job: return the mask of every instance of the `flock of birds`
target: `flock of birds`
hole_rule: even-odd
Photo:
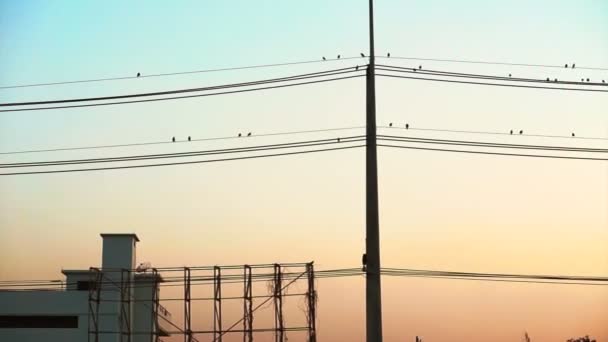
[[[173,136],[171,140],[172,142],[176,142],[177,141],[175,136]],[[246,136],[249,137],[253,136],[252,135],[252,132],[248,132]],[[243,134],[242,133],[238,133],[237,137],[243,137]],[[191,136],[188,136],[187,139],[187,141],[192,141],[192,140]]]
[[[405,129],[409,129],[410,127],[409,123],[406,123],[405,125]],[[523,130],[519,130],[519,135],[523,135],[524,133],[524,131]],[[510,135],[512,135],[514,134],[514,130],[511,129],[509,132]],[[390,128],[392,128],[394,123],[390,122],[389,125]],[[572,137],[575,137],[575,133],[573,131],[571,134]]]

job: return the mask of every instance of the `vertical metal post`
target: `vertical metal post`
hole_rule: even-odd
[[[186,267],[184,269],[184,342],[192,342],[191,316],[191,272],[190,268]]]
[[[222,314],[221,297],[222,299],[221,290],[221,270],[219,266],[214,266],[214,326],[213,333],[214,337],[213,341],[222,342],[222,334],[223,336],[222,327]]]
[[[101,278],[102,274],[98,268],[90,267],[89,294],[89,314],[88,341],[91,342],[91,334],[93,334],[93,338],[94,342],[99,342],[99,310],[101,299]]]
[[[152,270],[154,282],[154,287],[152,290],[153,301],[152,306],[153,304],[152,313],[152,334],[154,342],[159,342],[160,338],[159,337],[159,315],[158,313],[160,304],[160,300],[159,295],[160,295],[159,282],[159,276],[158,271],[155,267]]]
[[[252,268],[248,265],[244,265],[244,291],[243,310],[244,314],[243,325],[243,342],[253,342],[253,312],[252,308],[253,304],[252,295]]]
[[[382,342],[382,325],[380,263],[379,226],[378,183],[376,132],[375,73],[374,23],[373,8],[373,0],[369,0],[369,24],[370,62],[367,69],[366,86],[367,98],[366,105],[366,252],[367,258],[366,281],[366,342]]]
[[[273,291],[275,315],[275,342],[285,342],[284,329],[283,311],[282,294],[282,277],[281,266],[278,264],[274,264],[274,284]]]
[[[120,338],[120,342],[124,341],[131,342],[131,334],[130,313],[131,311],[130,306],[131,300],[130,296],[131,296],[130,290],[131,286],[131,270],[121,269],[120,300],[120,312],[119,316]]]
[[[307,301],[307,307],[308,337],[308,342],[316,342],[316,292],[314,278],[314,267],[312,262],[306,265],[308,285],[308,290],[306,295]]]

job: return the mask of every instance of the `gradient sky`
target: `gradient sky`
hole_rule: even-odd
[[[0,279],[56,279],[61,268],[86,268],[100,263],[100,232],[136,232],[141,239],[138,258],[158,266],[315,261],[317,268],[358,267],[364,246],[364,151],[353,150],[284,158],[111,172],[62,174],[0,178]],[[608,276],[608,163],[600,162],[526,159],[399,150],[379,150],[379,166],[382,260],[383,266],[467,271]],[[367,1],[96,1],[0,1],[0,85],[9,85],[286,62],[367,53]],[[168,140],[173,136],[198,138],[235,135],[247,131],[258,133],[363,125],[365,116],[363,78],[333,83],[235,95],[131,105],[51,111],[0,113],[0,151]],[[383,55],[501,61],[505,62],[608,67],[608,1],[417,1],[377,0],[376,5],[376,51]],[[383,282],[385,341],[405,341],[421,334],[428,341],[518,341],[527,330],[535,341],[561,341],[587,333],[601,341],[608,340],[608,288],[487,283],[451,280],[384,278]],[[410,123],[414,127],[499,131],[519,129],[538,134],[608,137],[608,95],[377,79],[378,125]],[[0,90],[2,102],[141,92],[218,84],[314,71],[358,62],[345,61],[311,65],[86,84]],[[319,284],[320,338],[324,341],[364,341],[364,278],[324,280]],[[593,71],[418,62],[392,59],[393,64],[515,76],[608,79],[608,71]],[[0,156],[1,162],[181,151],[188,146],[176,145],[114,150]],[[420,136],[513,142],[608,147],[605,141],[550,140],[526,137],[491,138],[461,134],[414,133]],[[234,146],[235,142],[199,143],[196,148]],[[281,142],[295,138],[258,138],[257,142]],[[310,138],[336,135],[312,134]]]

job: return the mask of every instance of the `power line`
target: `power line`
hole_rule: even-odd
[[[544,79],[500,76],[483,74],[466,73],[429,69],[410,68],[388,65],[378,65],[380,70],[395,72],[436,76],[459,77],[466,78],[483,79],[516,82],[544,83],[557,84],[579,85],[608,87],[607,83],[591,82],[567,81],[553,79],[552,81],[550,78]]]
[[[65,169],[61,170],[39,171],[17,172],[5,173],[0,173],[0,176],[25,175],[61,173],[76,172],[102,171],[109,170],[128,169],[166,166],[194,164],[218,162],[253,159],[303,154],[350,149],[362,147],[366,145],[356,145],[354,146],[349,146],[332,148],[318,149],[302,151],[281,153],[261,155],[218,159],[168,163],[156,164],[133,165],[125,166],[107,167],[78,169]]]
[[[284,82],[337,75],[349,73],[353,73],[359,71],[353,67],[343,68],[311,73],[294,75],[285,77],[276,78],[237,83],[219,85],[215,86],[202,87],[143,93],[97,97],[52,100],[9,103],[0,104],[0,107],[6,107],[55,104],[82,102],[101,101],[121,99],[145,97],[170,95],[195,92],[219,90],[232,88],[253,86],[265,84]]]
[[[608,149],[573,147],[561,146],[539,145],[510,144],[460,140],[433,139],[388,135],[377,135],[382,140],[389,141],[421,143],[448,145],[483,147],[516,149],[548,150],[553,151],[581,152],[592,153],[608,153]]]
[[[363,77],[365,75],[355,75],[353,76],[347,76],[303,82],[255,88],[251,89],[245,89],[212,93],[192,95],[168,97],[160,98],[139,100],[111,102],[91,104],[70,105],[64,106],[42,107],[28,108],[18,109],[0,110],[0,112],[8,112],[31,111],[45,110],[62,109],[75,108],[92,107],[112,105],[126,104],[150,102],[183,99],[190,98],[203,97],[250,92],[273,89],[320,83]]]
[[[452,83],[469,84],[477,85],[498,86],[503,87],[526,88],[540,89],[557,90],[577,91],[598,92],[608,92],[608,90],[594,89],[574,88],[556,87],[534,86],[512,84],[492,83],[483,82],[463,81],[433,78],[413,77],[384,74],[378,73],[375,75],[384,77],[397,78],[419,80],[431,81]]]
[[[573,91],[596,92],[608,92],[608,90],[598,89],[575,88],[563,87],[530,86],[530,85],[515,84],[493,83],[483,82],[469,81],[453,80],[437,78],[415,77],[388,74],[376,73],[377,76],[406,79],[419,80],[441,82],[451,83],[466,84],[481,85],[492,86],[507,87],[522,88],[535,89],[558,90]],[[389,71],[384,69],[379,68],[377,69],[382,70]]]
[[[383,56],[375,56],[378,58],[399,59],[406,60],[431,61],[455,63],[476,64],[498,65],[513,66],[535,67],[548,68],[555,68],[564,69],[564,65],[536,64],[507,62],[487,61],[456,59],[425,58],[421,57],[415,57],[393,56],[389,57]],[[578,66],[575,68],[570,68],[573,69],[594,70],[599,71],[608,71],[608,68],[596,67],[588,67]]]
[[[396,148],[408,149],[429,151],[450,152],[463,153],[476,154],[487,155],[504,156],[527,157],[541,158],[558,159],[584,160],[595,161],[608,161],[608,158],[575,157],[571,156],[544,155],[536,154],[524,154],[512,153],[490,152],[479,151],[446,149],[430,148],[410,146],[395,145],[383,144],[378,144],[378,146]]]
[[[240,70],[275,67],[295,65],[318,63],[349,60],[364,58],[357,56],[355,57],[346,57],[322,60],[314,60],[290,62],[267,64],[233,67],[218,68],[176,72],[166,73],[161,73],[137,76],[126,76],[79,80],[52,82],[17,85],[0,86],[0,89],[20,88],[59,85],[79,83],[86,83],[110,81],[134,79],[153,78],[179,75],[216,72]]]
[[[347,143],[363,141],[363,136],[349,136],[337,138],[312,140],[276,144],[258,145],[253,146],[196,151],[156,154],[136,155],[117,157],[91,158],[87,159],[58,160],[37,162],[24,162],[0,164],[0,168],[31,167],[44,166],[75,165],[95,163],[119,162],[169,158],[190,157],[209,155],[238,153],[257,152],[278,149],[310,147],[323,145]]]
[[[85,146],[79,147],[71,147],[47,149],[0,152],[0,155],[21,154],[47,152],[97,149],[114,148],[139,146],[184,143],[207,141],[245,139],[273,136],[293,135],[313,133],[350,130],[366,128],[363,126],[351,126],[349,127],[341,127],[321,129],[290,131],[276,132],[256,134],[248,137],[239,137],[234,135],[228,136],[204,138],[185,140],[176,140],[175,142],[167,141],[146,142],[108,145]]]
[[[516,135],[506,132],[486,131],[466,130],[444,129],[435,128],[431,128],[413,127],[409,126],[406,130],[419,131],[444,132],[451,133],[463,133],[493,135],[513,136]],[[577,135],[573,137],[571,136],[552,135],[540,134],[530,134],[526,133],[525,135],[520,135],[518,136],[529,137],[554,138],[569,139],[608,140],[608,138],[596,137],[586,137]],[[385,129],[405,129],[401,127],[388,126],[378,126],[378,128]]]

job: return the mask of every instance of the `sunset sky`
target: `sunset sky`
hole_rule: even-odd
[[[135,232],[139,236],[138,259],[159,266],[200,265],[314,261],[318,269],[359,267],[364,249],[365,218],[364,149],[305,155],[185,166],[99,172],[0,177],[0,279],[59,279],[61,269],[87,268],[101,263],[101,233]],[[382,266],[479,272],[608,276],[608,162],[506,157],[379,149],[380,226]],[[276,0],[174,1],[0,1],[0,86],[14,85],[278,63],[368,54],[367,1]],[[365,125],[365,83],[363,77],[337,82],[216,97],[78,109],[0,113],[0,152],[180,139],[235,136],[240,132],[267,133]],[[608,0],[431,1],[376,0],[376,51],[378,55],[559,65],[576,62],[577,66],[608,68]],[[527,330],[534,341],[561,341],[586,334],[608,342],[608,287],[525,284],[386,277],[382,279],[384,333],[386,342],[412,341],[416,334],[428,341],[519,341]],[[409,123],[411,127],[504,132],[521,129],[530,134],[608,138],[608,94],[522,89],[377,78],[377,125]],[[0,103],[123,94],[223,84],[311,72],[366,63],[362,58],[304,65],[29,88],[0,89]],[[364,277],[319,280],[319,341],[364,341]],[[608,70],[560,69],[390,59],[377,62],[506,76],[608,79]],[[239,146],[239,140],[110,149],[12,155],[0,154],[0,163],[171,152]],[[608,140],[558,139],[518,136],[486,136],[457,133],[410,131],[413,136],[498,142],[608,148]],[[256,144],[363,134],[363,130],[256,138]],[[294,306],[287,317],[301,314]]]

